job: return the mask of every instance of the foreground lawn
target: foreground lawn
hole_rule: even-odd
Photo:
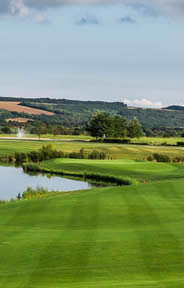
[[[42,287],[47,288],[71,288],[102,287],[134,288],[138,287],[153,288],[184,288],[184,282],[184,195],[183,190],[184,180],[177,180],[169,182],[123,187],[104,188],[78,192],[58,194],[58,196],[52,196],[45,198],[28,201],[18,201],[14,203],[10,203],[0,207],[0,287],[5,288],[15,287],[38,288]]]

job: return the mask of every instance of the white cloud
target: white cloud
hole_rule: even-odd
[[[22,17],[23,17],[27,16],[30,12],[30,8],[29,8],[26,6],[25,5],[24,0],[11,0],[9,5],[9,9],[10,13],[14,15],[18,15]]]
[[[168,15],[184,15],[184,0],[0,0],[0,13],[3,14],[8,14],[8,13],[13,15],[18,14],[21,16],[25,16],[29,14],[30,9],[44,9],[66,5],[90,5],[99,4],[103,5],[110,4],[115,4],[119,3],[130,6],[134,9],[145,15],[155,15],[159,14]]]
[[[148,99],[146,99],[142,98],[144,99],[136,99],[134,100],[124,99],[123,102],[128,105],[133,106],[145,107],[152,108],[161,108],[163,106],[161,102],[155,102]]]

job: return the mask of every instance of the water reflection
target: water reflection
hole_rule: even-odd
[[[30,174],[24,173],[23,169],[19,167],[14,167],[0,166],[0,200],[8,200],[12,198],[16,198],[19,192],[22,194],[28,187],[36,188],[41,187],[45,188],[49,191],[57,190],[55,191],[72,191],[84,189],[90,189],[93,185],[87,182],[70,179],[57,176],[48,174],[38,174],[32,173]]]

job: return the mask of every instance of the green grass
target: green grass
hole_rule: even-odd
[[[1,257],[0,266],[0,287],[4,288],[15,287],[38,288],[42,287],[49,288],[57,287],[68,288],[104,287],[133,288],[139,287],[152,288],[182,288],[184,284],[184,232],[183,228],[184,216],[184,208],[183,179],[178,181],[125,187],[104,188],[87,191],[60,194],[56,196],[28,201],[21,201],[5,205],[0,208],[0,253]]]
[[[164,143],[171,145],[176,145],[178,141],[179,142],[184,142],[184,138],[182,137],[142,137],[138,138],[135,138],[131,139],[131,143],[135,144],[144,143],[151,145],[161,145]],[[45,135],[41,135],[41,139],[46,139],[65,140],[69,140],[86,141],[95,140],[95,138],[90,136],[84,135],[57,135],[55,136],[51,134],[43,134]],[[0,139],[8,137],[9,138],[16,137],[16,134],[0,134]],[[25,134],[26,135],[23,137],[29,138],[35,138],[36,141],[39,138],[38,135],[30,134]]]
[[[55,136],[52,134],[44,134],[40,136],[42,140],[43,139],[47,139],[46,138],[50,139],[54,139],[59,140],[61,139],[66,140],[64,139],[69,140],[87,141],[94,140],[94,138],[90,136],[84,135],[55,135]],[[8,138],[17,137],[17,135],[15,134],[0,134],[0,138]],[[34,134],[25,134],[24,137],[28,138],[32,138],[39,139],[39,136]]]
[[[94,188],[90,190],[64,193],[48,193],[47,197],[30,200],[25,200],[6,203],[0,206],[0,288],[114,288],[184,288],[184,199],[183,186],[184,164],[155,163],[130,159],[142,159],[152,152],[160,151],[173,155],[177,154],[181,155],[184,151],[171,148],[151,147],[87,143],[55,142],[55,147],[67,152],[80,150],[81,145],[88,151],[94,148],[110,152],[117,157],[128,158],[123,160],[83,160],[61,159],[46,161],[41,164],[43,168],[85,173],[96,173],[118,177],[130,177],[142,182],[136,185],[99,188]],[[0,141],[0,155],[17,151],[26,152],[41,148],[42,141]]]
[[[39,167],[57,171],[65,171],[72,172],[76,173],[80,171],[80,173],[94,173],[102,175],[107,175],[117,177],[129,177],[137,180],[143,182],[161,181],[171,179],[176,179],[183,178],[184,172],[184,165],[167,163],[157,163],[144,161],[126,160],[104,160],[106,161],[98,160],[81,160],[75,159],[77,160],[71,159],[53,159],[55,160],[46,161],[42,162]]]
[[[171,147],[167,147],[159,146],[161,147],[153,146],[128,145],[116,144],[93,143],[87,142],[81,142],[63,141],[65,142],[58,141],[54,141],[20,140],[4,140],[0,139],[0,156],[4,156],[6,155],[13,154],[16,152],[28,152],[40,149],[44,145],[51,143],[57,150],[61,150],[68,153],[73,152],[79,152],[81,148],[84,148],[86,153],[90,153],[94,149],[98,151],[105,152],[107,156],[109,156],[115,159],[133,159],[142,160],[146,158],[154,153],[161,153],[166,154],[173,158],[176,156],[184,156],[184,152],[183,148]]]

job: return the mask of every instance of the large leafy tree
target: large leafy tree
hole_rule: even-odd
[[[118,116],[113,117],[108,114],[104,113],[96,113],[98,114],[94,114],[87,124],[86,126],[86,130],[90,133],[90,135],[97,138],[101,138],[105,135],[107,137],[112,137],[119,138],[128,136],[129,138],[139,137],[143,135],[142,129],[137,119],[135,118],[131,121],[127,119],[121,118]]]
[[[98,114],[94,114],[87,124],[86,126],[86,130],[90,133],[91,136],[98,138],[100,137],[100,138],[104,136],[104,135],[108,137],[109,136],[111,136],[112,132],[112,122],[111,118],[108,114],[104,113],[96,113]]]

